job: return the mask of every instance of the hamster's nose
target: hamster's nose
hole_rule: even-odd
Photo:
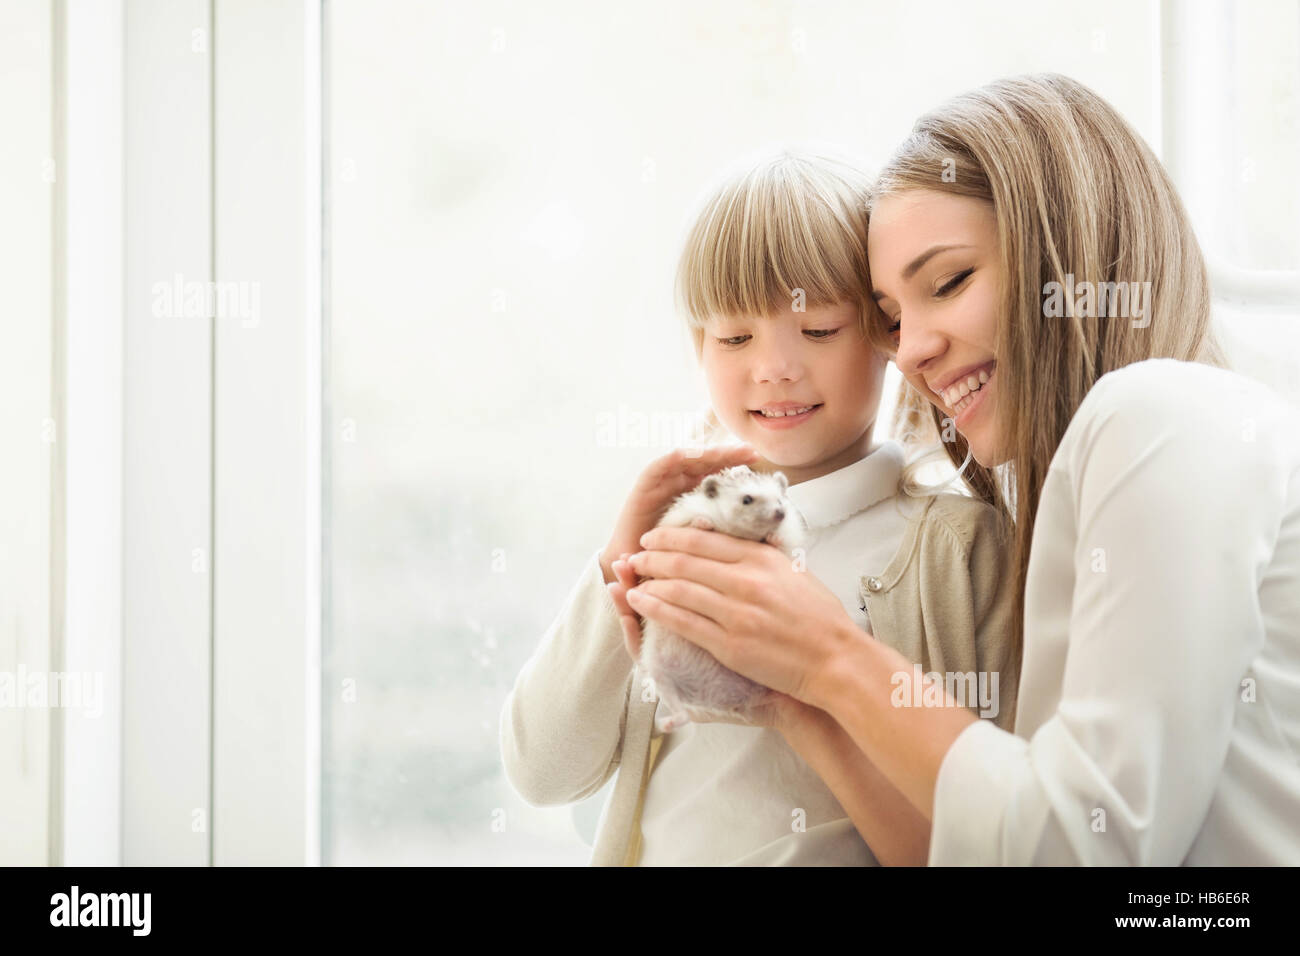
[[[778,521],[783,520],[785,516],[785,512],[781,509],[777,508],[774,513],[774,519]]]

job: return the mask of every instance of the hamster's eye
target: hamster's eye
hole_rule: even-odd
[[[753,503],[753,497],[750,495],[745,495],[742,500],[742,504],[747,505]]]

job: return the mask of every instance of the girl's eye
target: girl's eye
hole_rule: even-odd
[[[972,268],[960,273],[938,290],[936,295],[940,296],[945,295],[955,290],[968,277],[973,273],[974,269]]]
[[[719,345],[733,347],[743,344],[750,336],[746,334],[724,338],[715,337],[715,340]],[[839,331],[839,329],[830,329],[828,330],[805,330],[805,334],[810,336],[815,339],[822,340],[829,338]]]

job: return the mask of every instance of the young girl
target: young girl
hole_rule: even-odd
[[[962,440],[947,448],[954,461],[973,456],[965,476],[978,497],[1016,516],[1014,578],[1019,606],[1005,637],[1025,648],[1014,734],[956,708],[892,707],[890,677],[908,663],[883,641],[862,641],[847,616],[817,601],[819,590],[740,541],[725,548],[686,529],[657,529],[646,536],[640,571],[655,578],[628,594],[630,607],[693,640],[732,669],[798,700],[787,712],[810,753],[831,745],[818,730],[825,712],[933,824],[929,861],[936,864],[1300,865],[1300,568],[1300,451],[1294,409],[1269,389],[1229,370],[1213,331],[1206,266],[1173,186],[1149,148],[1108,103],[1071,79],[1053,74],[1006,79],[962,96],[922,119],[880,176],[873,194],[868,248],[874,288],[886,320],[871,336],[894,353],[915,407],[930,408],[936,425],[953,420]],[[689,581],[709,581],[708,600]]]
[[[872,443],[886,360],[864,334],[878,313],[868,294],[865,200],[869,182],[856,168],[823,155],[784,153],[752,165],[717,188],[697,219],[680,259],[678,286],[711,396],[710,439],[737,438],[748,444],[735,451],[712,446],[694,458],[679,450],[653,463],[632,491],[609,543],[593,560],[543,641],[521,672],[501,714],[501,747],[508,780],[535,806],[568,803],[588,796],[621,770],[599,825],[593,865],[924,863],[929,843],[926,821],[852,746],[802,760],[787,738],[779,701],[751,723],[691,723],[662,736],[654,731],[655,697],[624,646],[618,609],[606,585],[621,597],[614,573],[633,583],[620,557],[639,550],[639,536],[654,527],[672,500],[711,472],[737,462],[788,476],[790,497],[809,529],[805,571],[865,638],[868,630],[924,669],[966,675],[973,689],[968,706],[1004,728],[1013,720],[1016,663],[1003,642],[1014,614],[995,509],[962,494],[913,495],[915,463],[907,468],[897,442]],[[772,560],[789,560],[769,546]]]

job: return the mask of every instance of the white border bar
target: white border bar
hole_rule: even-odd
[[[306,537],[305,548],[304,604],[306,612],[305,645],[306,779],[305,844],[307,865],[321,866],[322,713],[321,680],[323,591],[322,586],[323,538],[323,277],[323,204],[322,177],[324,166],[323,112],[323,0],[304,0],[304,138],[305,142],[304,199],[304,268],[306,389],[304,399],[306,410],[306,487],[304,491]]]
[[[62,845],[52,845],[51,864],[79,866],[119,865],[121,858],[122,457],[123,223],[123,8],[121,0],[67,0],[65,26],[66,150],[61,172],[65,185],[66,421],[65,632],[62,670],[79,678],[83,706],[63,709],[63,756],[61,797]]]
[[[211,279],[211,56],[210,13],[208,0],[128,0],[125,6],[124,73],[125,120],[124,153],[125,223],[123,449],[123,662],[122,861],[124,865],[207,865],[211,858],[211,640],[212,320],[187,309],[187,290],[202,287]]]
[[[226,0],[217,6],[215,28],[215,168],[216,278],[244,292],[250,307],[216,318],[215,396],[214,819],[214,865],[301,865],[319,861],[320,633],[320,123],[319,0],[268,5],[254,0]]]

